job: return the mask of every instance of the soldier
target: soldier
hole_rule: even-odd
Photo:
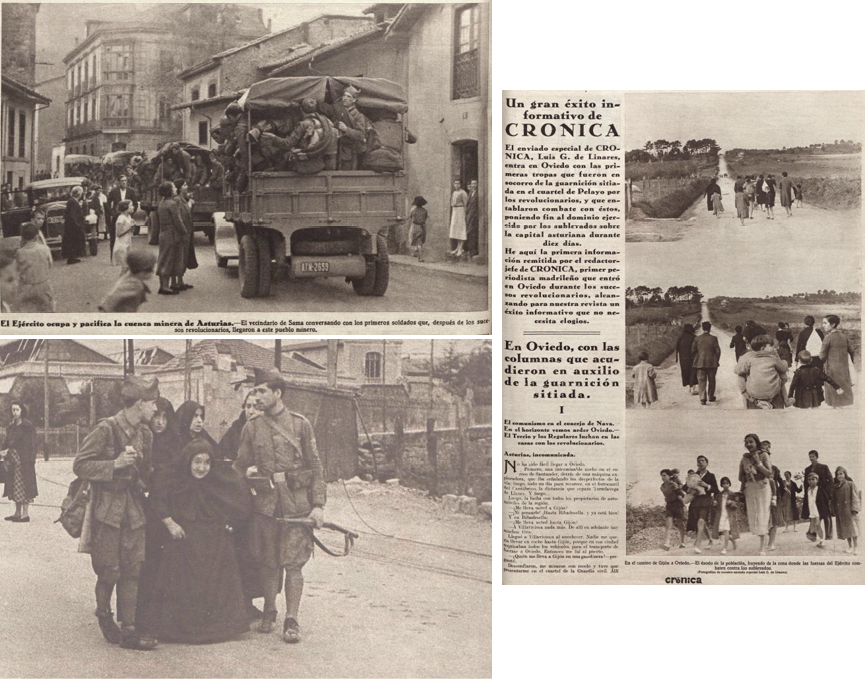
[[[304,116],[298,123],[287,141],[287,146],[295,160],[295,168],[297,172],[304,174],[311,174],[324,170],[335,170],[337,166],[336,160],[337,154],[337,136],[330,120],[316,111],[317,104],[315,98],[303,98],[300,107]]]
[[[340,132],[339,157],[339,170],[355,170],[360,166],[359,157],[365,153],[368,135],[373,128],[369,120],[356,107],[356,102],[361,91],[350,85],[344,90],[341,100],[341,105],[334,106],[334,112],[333,121]]]
[[[85,438],[73,463],[73,472],[80,478],[91,482],[92,519],[89,544],[85,541],[88,525],[82,533],[82,551],[90,551],[93,569],[97,576],[96,593],[96,616],[105,639],[110,643],[137,650],[151,650],[157,646],[157,641],[136,631],[136,607],[139,576],[145,553],[145,499],[143,493],[152,470],[152,434],[147,424],[154,414],[159,393],[157,379],[129,377],[124,382],[122,392],[124,408],[114,416],[100,422]],[[111,609],[111,596],[117,586],[117,608],[121,629],[115,623]]]
[[[259,564],[265,596],[263,616],[258,628],[260,633],[270,633],[273,629],[277,613],[275,604],[283,568],[285,572],[286,616],[283,627],[283,641],[295,644],[302,639],[297,619],[303,587],[302,568],[312,556],[313,548],[312,532],[306,527],[281,524],[276,519],[310,517],[318,528],[323,524],[326,488],[322,466],[318,454],[312,426],[306,418],[285,408],[282,399],[287,387],[280,375],[266,375],[255,389],[263,414],[247,423],[242,432],[238,455],[233,467],[248,479],[255,493],[254,502],[255,512],[250,527],[250,547],[254,560]]]
[[[249,149],[247,141],[247,135],[249,128],[246,118],[239,104],[235,101],[230,103],[225,110],[225,116],[227,120],[227,125],[225,130],[221,121],[220,129],[227,144],[225,151],[228,157],[233,160],[233,176],[235,187],[238,192],[243,192],[247,189],[249,157]]]

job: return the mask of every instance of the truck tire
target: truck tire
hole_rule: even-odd
[[[352,280],[353,287],[357,295],[362,296],[370,296],[374,288],[376,281],[376,272],[377,270],[376,261],[373,257],[366,260],[366,272],[364,277]]]
[[[241,288],[241,296],[244,298],[252,298],[257,296],[258,290],[260,269],[259,262],[258,246],[256,239],[253,235],[246,235],[242,237],[239,246],[239,264],[238,275]]]
[[[214,245],[215,241],[215,231],[216,227],[213,223],[204,228],[205,235],[207,236],[209,244]]]
[[[377,236],[377,247],[378,253],[376,259],[376,275],[374,284],[370,294],[373,296],[383,296],[388,288],[389,280],[389,260],[386,237],[381,236]]]
[[[217,256],[216,259],[216,264],[218,268],[227,268],[228,264],[228,258],[224,257]]]
[[[350,254],[357,251],[357,245],[353,240],[343,239],[345,240],[327,241],[300,241],[293,244],[293,254],[300,255],[322,255],[329,256]]]
[[[258,279],[258,297],[268,297],[270,293],[273,276],[271,258],[270,241],[264,236],[260,235],[256,237],[256,244],[258,251],[259,274]]]

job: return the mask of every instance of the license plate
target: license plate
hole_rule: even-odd
[[[330,264],[329,262],[302,262],[300,265],[300,272],[325,273],[329,272]]]
[[[47,223],[52,224],[61,223],[65,220],[63,216],[58,216],[56,217],[48,217],[46,220]]]

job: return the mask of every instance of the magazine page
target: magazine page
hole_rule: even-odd
[[[504,335],[503,340],[503,583],[759,584],[864,583],[861,506],[864,480],[864,405],[861,371],[863,239],[863,92],[507,92],[503,96]]]

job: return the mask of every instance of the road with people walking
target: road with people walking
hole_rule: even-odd
[[[488,290],[485,276],[461,275],[412,263],[402,263],[400,257],[395,258],[386,295],[382,297],[359,297],[342,278],[323,278],[304,280],[275,280],[270,297],[245,299],[240,296],[237,265],[231,264],[226,268],[218,268],[212,248],[203,234],[197,233],[195,243],[199,268],[187,272],[184,280],[194,288],[173,296],[157,296],[158,279],[153,278],[150,284],[151,294],[139,311],[149,313],[219,312],[224,313],[247,312],[441,312],[482,311],[487,309]],[[110,266],[108,242],[100,241],[98,256],[84,258],[80,264],[67,265],[64,260],[56,260],[50,274],[57,312],[94,312],[119,275],[119,268]],[[134,238],[133,247],[147,247],[147,237],[143,235]],[[462,265],[483,271],[484,267],[476,265]]]
[[[304,572],[306,583],[301,609],[305,639],[298,645],[283,644],[279,634],[248,633],[224,643],[193,645],[164,643],[151,652],[127,651],[104,641],[94,616],[93,577],[89,556],[77,553],[77,543],[54,520],[72,474],[72,459],[38,460],[39,495],[30,511],[32,522],[25,524],[0,521],[0,543],[4,548],[0,566],[0,606],[6,613],[0,617],[0,676],[183,677],[490,676],[492,671],[491,600],[491,523],[483,518],[448,513],[420,491],[379,483],[329,484],[325,519],[356,530],[361,534],[350,557],[334,558],[318,550]],[[332,549],[342,549],[344,541],[323,536]],[[8,515],[13,507],[4,499],[0,509]],[[277,597],[281,621],[284,597]],[[377,535],[374,530],[400,539]]]

